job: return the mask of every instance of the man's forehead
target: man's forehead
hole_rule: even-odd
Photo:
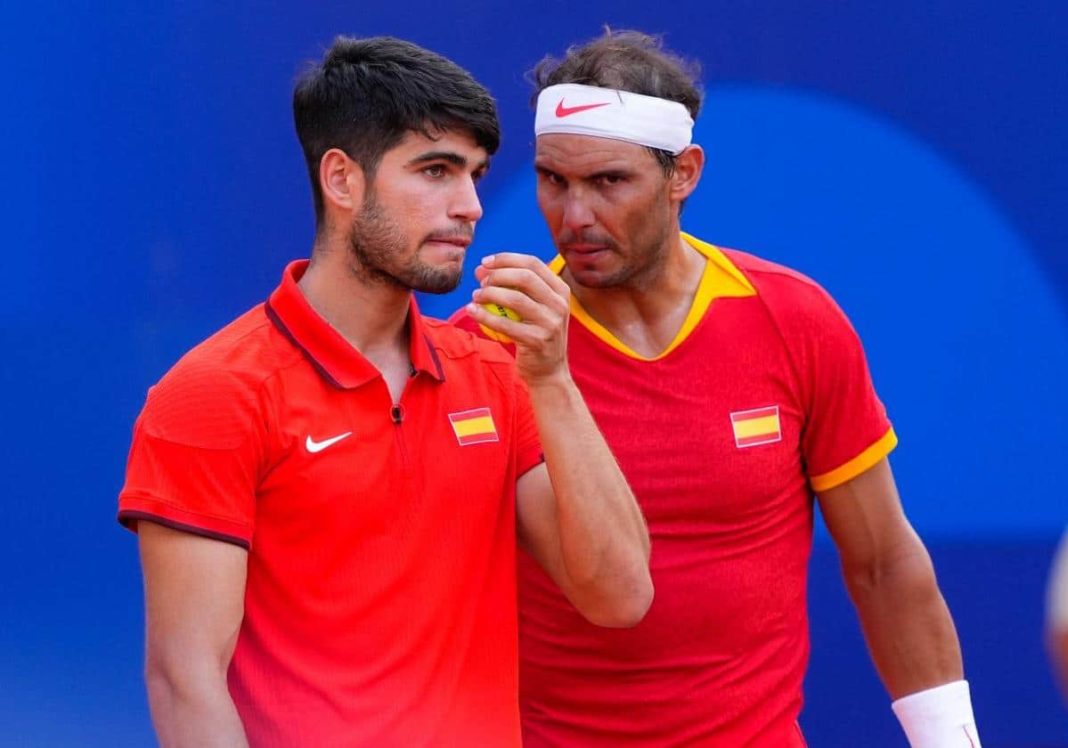
[[[635,167],[640,168],[654,163],[655,159],[646,147],[629,142],[602,137],[565,133],[541,134],[536,138],[535,163],[540,166],[547,166],[553,164],[561,168],[566,167],[585,170],[599,167],[610,168]]]
[[[426,150],[441,151],[453,151],[479,161],[487,159],[488,155],[486,150],[478,144],[473,134],[465,129],[446,129],[428,128],[426,132],[415,130],[408,130],[399,142],[389,151],[401,151],[409,153]]]

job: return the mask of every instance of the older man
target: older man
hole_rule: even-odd
[[[680,232],[680,212],[701,178],[705,156],[690,134],[702,98],[690,66],[643,33],[610,33],[535,68],[537,200],[560,254],[551,266],[572,290],[568,356],[576,380],[637,496],[651,529],[656,600],[644,622],[630,631],[604,631],[588,625],[529,556],[520,559],[521,700],[525,746],[702,746],[782,748],[805,745],[797,723],[808,656],[806,577],[816,499],[841,556],[843,572],[874,660],[913,747],[974,748],[979,745],[954,625],[938,588],[929,555],[903,513],[887,457],[897,440],[872,384],[860,342],[842,311],[817,283],[789,269]],[[493,270],[478,273],[485,288],[509,284]],[[500,328],[518,339],[525,324],[512,320]],[[461,314],[456,321],[473,329],[485,316]]]

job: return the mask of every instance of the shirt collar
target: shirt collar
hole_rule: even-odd
[[[706,258],[706,263],[690,310],[675,337],[665,349],[653,357],[646,357],[633,350],[602,325],[581,305],[576,294],[570,295],[570,305],[572,316],[598,338],[630,358],[645,361],[656,361],[665,357],[685,341],[704,317],[713,301],[719,298],[741,298],[757,295],[755,288],[745,276],[719,247],[702,241],[684,232],[680,232],[681,239]],[[562,274],[565,267],[564,257],[557,255],[549,264],[549,269],[558,275]]]
[[[308,259],[291,262],[285,269],[280,285],[273,291],[265,305],[267,315],[274,325],[295,345],[301,350],[321,376],[336,387],[348,389],[361,386],[380,376],[380,372],[311,306],[297,284],[308,267]],[[425,372],[437,381],[445,381],[444,372],[431,338],[431,330],[424,322],[415,299],[411,294],[408,316],[409,355],[414,373]]]

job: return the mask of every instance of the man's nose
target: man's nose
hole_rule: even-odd
[[[594,215],[583,195],[571,191],[565,198],[563,220],[564,226],[572,231],[578,231],[594,225],[595,221]]]
[[[457,191],[450,209],[450,217],[474,223],[482,217],[483,211],[475,186],[474,180],[469,178],[460,179]]]

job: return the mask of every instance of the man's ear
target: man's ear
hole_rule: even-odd
[[[689,197],[696,188],[702,174],[705,160],[703,149],[697,145],[690,145],[677,156],[674,171],[669,180],[669,197],[674,201],[681,202]]]
[[[362,205],[366,187],[365,176],[362,168],[339,148],[331,148],[323,154],[319,166],[319,181],[324,207],[328,211],[331,207],[349,213]]]

